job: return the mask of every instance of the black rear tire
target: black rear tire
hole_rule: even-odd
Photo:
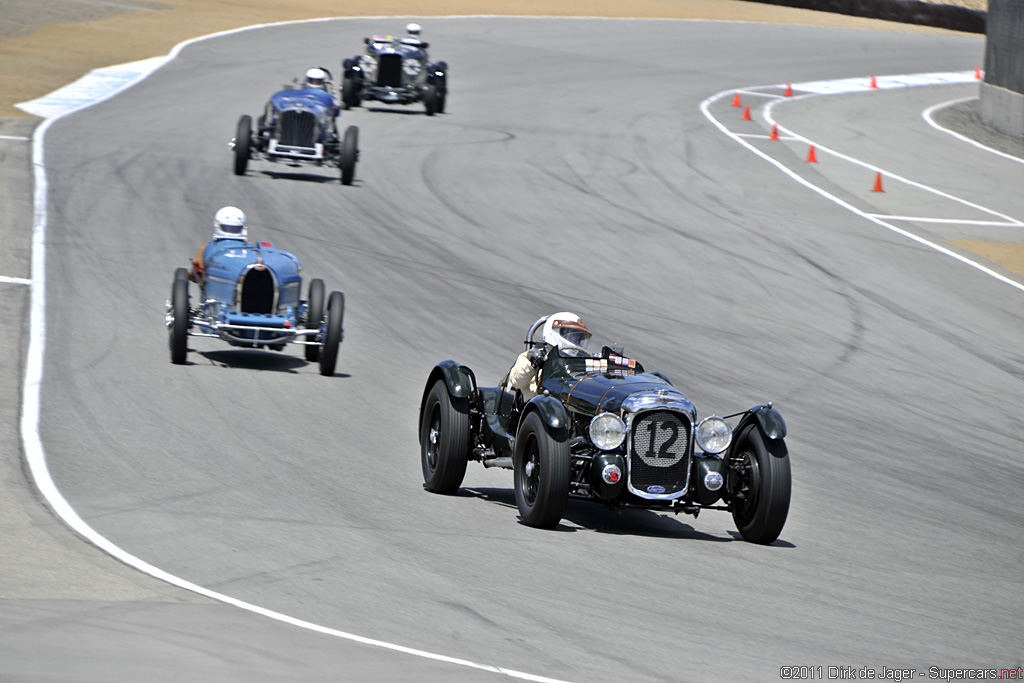
[[[438,92],[436,86],[432,84],[425,85],[423,100],[427,116],[434,116],[438,109]]]
[[[570,458],[568,441],[563,429],[555,434],[549,434],[540,415],[533,411],[524,420],[517,437],[513,463],[516,501],[522,521],[527,525],[540,528],[554,528],[562,518],[568,501],[570,468]]]
[[[468,459],[470,438],[469,415],[469,401],[465,398],[451,397],[443,380],[437,380],[427,396],[421,416],[420,434],[422,470],[426,487],[431,492],[449,495],[457,492],[464,478]]]
[[[243,115],[239,120],[235,137],[234,156],[234,174],[240,176],[245,175],[250,155],[252,121],[250,115]]]
[[[343,320],[345,304],[344,293],[336,291],[331,293],[327,306],[326,319],[326,326],[322,348],[320,352],[320,374],[326,376],[332,376],[335,370],[339,347],[343,333]]]
[[[755,424],[750,424],[741,432],[729,459],[726,475],[726,489],[733,509],[732,513],[734,522],[745,541],[760,544],[770,544],[778,538],[787,518],[791,494],[791,472],[787,449],[782,439],[767,439]]]
[[[358,158],[358,126],[348,126],[345,132],[341,150],[340,166],[341,174],[341,181],[343,185],[351,185],[354,179],[356,162]]]
[[[185,364],[187,357],[187,344],[189,321],[189,313],[188,270],[184,268],[177,268],[172,286],[171,301],[173,319],[169,329],[169,342],[171,362],[175,364]]]
[[[360,96],[358,90],[358,85],[354,77],[350,76],[344,76],[342,84],[342,103],[345,110],[360,106]]]
[[[307,303],[307,313],[305,327],[319,329],[323,320],[325,292],[325,286],[321,279],[316,278],[310,281]],[[315,362],[319,359],[320,346],[316,345],[304,345],[305,359],[309,362]],[[305,341],[315,341],[315,338],[306,337]]]

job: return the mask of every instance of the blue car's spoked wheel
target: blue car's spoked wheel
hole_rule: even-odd
[[[513,462],[516,501],[523,522],[531,526],[543,528],[553,528],[559,523],[565,510],[568,499],[570,467],[569,446],[563,429],[550,434],[538,412],[533,412],[525,418],[516,440],[516,450]]]
[[[187,356],[187,345],[189,318],[188,271],[184,268],[178,268],[175,273],[171,296],[171,311],[173,318],[169,327],[169,345],[172,364],[185,364]]]
[[[250,115],[243,115],[238,122],[234,144],[234,171],[235,175],[245,175],[250,155],[252,121]]]
[[[343,320],[345,304],[344,293],[336,291],[331,293],[327,306],[327,310],[323,343],[320,352],[320,374],[327,376],[332,376],[335,370],[339,347],[343,334]]]
[[[317,278],[310,281],[307,303],[307,311],[305,327],[312,329],[319,329],[323,320],[325,289],[323,281]],[[308,362],[315,362],[319,359],[320,346],[316,345],[304,345],[305,357]],[[307,337],[308,342],[316,339]]]
[[[339,164],[341,172],[341,181],[343,185],[351,185],[354,178],[356,163],[358,159],[358,126],[349,126],[345,132],[341,148],[341,155]]]
[[[467,399],[451,397],[443,380],[438,380],[432,386],[426,398],[421,416],[420,435],[422,469],[426,488],[434,493],[451,494],[458,490],[465,475],[469,451],[470,434],[469,421],[469,404]]]

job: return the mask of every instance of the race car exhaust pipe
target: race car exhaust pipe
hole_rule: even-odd
[[[513,462],[511,457],[496,457],[482,460],[482,464],[487,468],[497,467],[507,469],[513,469]]]

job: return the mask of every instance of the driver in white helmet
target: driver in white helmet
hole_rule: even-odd
[[[324,69],[320,67],[314,67],[307,70],[301,84],[301,89],[308,90],[318,91],[317,97],[324,106],[331,107],[333,116],[337,116],[340,112],[340,102],[333,91],[329,73]]]
[[[545,346],[544,351],[549,352],[554,349],[562,355],[589,357],[588,345],[592,334],[578,315],[570,312],[560,312],[549,316],[542,328],[542,341]],[[524,401],[528,401],[538,394],[539,371],[547,354],[545,352],[537,353],[538,349],[530,349],[520,354],[503,382],[506,391],[513,392],[520,390]]]
[[[229,246],[243,246],[248,244],[247,238],[246,217],[243,211],[233,206],[225,206],[216,212],[212,238],[200,247],[193,262],[189,275],[190,280],[201,284],[205,276],[205,264],[211,253]],[[235,245],[227,242],[233,241],[241,244]]]
[[[416,23],[411,23],[406,26],[407,36],[403,37],[400,42],[407,45],[421,47],[425,47],[425,43],[419,37],[422,29],[420,25]]]
[[[307,89],[314,89],[327,90],[328,86],[328,74],[324,69],[317,67],[308,69],[304,78],[303,87]]]

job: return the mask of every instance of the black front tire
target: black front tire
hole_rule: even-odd
[[[331,293],[327,306],[326,321],[326,328],[322,348],[320,352],[320,374],[326,376],[333,376],[335,369],[340,343],[342,339],[343,329],[342,325],[345,305],[345,298],[342,292],[335,291]]]
[[[239,120],[235,137],[234,156],[234,174],[240,176],[245,175],[250,155],[252,120],[249,115],[243,115]]]
[[[422,471],[426,488],[431,492],[449,495],[457,492],[464,478],[468,460],[470,437],[469,414],[469,401],[465,398],[455,398],[450,395],[443,380],[437,380],[427,396],[421,416],[420,434]]]
[[[310,281],[307,303],[307,313],[305,327],[319,329],[323,320],[325,293],[325,286],[321,279],[316,278]],[[320,347],[316,345],[304,345],[305,359],[309,362],[316,362],[319,357]],[[314,341],[315,338],[306,337],[306,341]]]
[[[350,185],[353,181],[355,173],[355,168],[358,157],[358,126],[348,126],[345,131],[341,149],[341,155],[339,163],[341,174],[341,181],[343,185]]]
[[[185,364],[187,357],[187,344],[189,321],[189,313],[188,270],[184,268],[177,268],[172,286],[171,301],[173,319],[169,329],[169,343],[171,360],[172,364]]]
[[[516,446],[513,462],[516,501],[522,521],[527,525],[540,528],[554,528],[562,518],[568,501],[570,466],[570,455],[568,441],[563,429],[550,435],[537,411],[532,412],[524,420],[516,439]]]
[[[778,538],[787,518],[791,494],[791,472],[787,449],[782,439],[767,439],[754,423],[746,427],[739,436],[728,463],[726,486],[732,508],[733,520],[745,541],[760,544],[770,544]]]
[[[437,100],[437,113],[445,114],[446,104],[447,88],[441,88],[438,93]]]
[[[425,85],[423,100],[427,116],[434,116],[438,111],[438,94],[437,87],[432,84]]]

